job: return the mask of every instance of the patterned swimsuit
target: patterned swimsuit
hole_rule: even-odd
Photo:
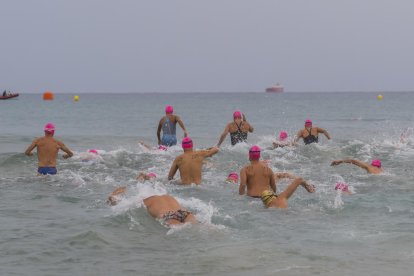
[[[234,146],[235,145],[238,143],[242,142],[246,142],[247,141],[247,137],[248,133],[241,130],[242,123],[240,123],[240,126],[235,123],[237,127],[237,131],[232,133],[230,133],[231,144]]]

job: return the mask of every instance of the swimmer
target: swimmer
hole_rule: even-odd
[[[239,179],[237,172],[231,172],[228,176],[226,180],[226,182],[231,183],[237,184]]]
[[[382,168],[381,167],[381,161],[378,159],[372,160],[371,164],[366,163],[358,160],[352,159],[346,159],[342,160],[336,160],[332,161],[331,166],[335,166],[340,164],[343,163],[349,163],[357,166],[361,168],[366,170],[368,173],[373,174],[379,174],[383,172]]]
[[[305,144],[318,143],[318,135],[319,133],[323,133],[329,141],[331,138],[329,134],[325,129],[317,127],[312,127],[312,121],[308,118],[305,122],[304,129],[300,130],[296,135],[294,142],[294,144],[298,142],[300,138],[302,138]]]
[[[351,195],[352,193],[349,189],[349,188],[348,184],[341,182],[337,182],[335,186],[335,190],[338,191],[339,191],[344,194]]]
[[[233,114],[233,122],[228,123],[220,137],[217,147],[221,147],[220,146],[226,137],[228,133],[230,133],[231,145],[235,145],[238,143],[247,141],[248,132],[253,132],[254,128],[248,123],[244,114],[243,114],[239,111],[235,111]]]
[[[142,141],[139,141],[140,146],[141,145],[148,150],[152,151],[155,150],[167,151],[168,147],[163,145],[162,144],[157,146],[158,147],[152,147],[146,144]]]
[[[294,146],[294,143],[289,141],[287,132],[283,131],[280,131],[278,138],[278,141],[272,143],[272,148],[270,149],[274,149],[279,147]]]
[[[99,154],[99,152],[95,149],[89,149],[87,152],[81,153],[79,155],[82,161],[82,162],[97,161],[103,161],[103,159]]]
[[[189,211],[183,209],[175,198],[169,195],[155,195],[144,199],[143,202],[146,207],[147,211],[151,216],[160,221],[163,225],[168,226],[187,223],[197,223],[195,216]],[[119,196],[125,194],[126,190],[126,187],[119,187],[109,195],[107,202],[112,206],[116,205],[119,201]]]
[[[33,155],[32,151],[37,147],[38,163],[38,175],[42,174],[43,175],[49,174],[53,175],[57,173],[56,162],[59,149],[65,152],[62,158],[66,159],[72,157],[73,155],[72,151],[66,147],[64,143],[60,141],[53,138],[55,130],[55,126],[51,123],[45,124],[44,130],[45,136],[40,138],[36,138],[26,150],[25,154],[29,156]]]
[[[180,172],[181,184],[188,185],[193,183],[200,184],[202,179],[201,173],[204,159],[207,157],[210,157],[216,154],[219,150],[216,146],[209,149],[203,150],[193,151],[193,142],[190,137],[187,137],[182,140],[182,146],[184,153],[177,157],[175,159],[170,169],[168,176],[168,180],[172,180],[178,169]]]
[[[157,129],[157,133],[158,145],[163,145],[169,147],[177,144],[176,131],[176,124],[178,123],[184,132],[184,137],[187,137],[187,132],[185,127],[184,124],[179,116],[175,115],[173,115],[173,107],[169,105],[165,108],[165,110],[166,116],[162,117],[159,122],[158,128]],[[163,135],[161,140],[160,133],[161,135],[161,130],[163,131]]]
[[[137,176],[136,180],[141,181],[139,182],[143,182],[147,180],[152,180],[158,177],[157,176],[155,173],[149,172],[151,173],[139,172],[141,173]]]
[[[248,196],[260,198],[263,191],[271,189],[276,193],[275,178],[274,173],[269,167],[259,160],[261,152],[261,148],[255,145],[250,148],[249,152],[249,156],[250,164],[244,167],[240,172],[240,177],[239,194],[244,196],[247,186],[247,194]]]
[[[288,186],[284,191],[279,194],[275,194],[275,192],[270,190],[266,190],[262,192],[261,197],[262,201],[266,208],[288,208],[288,200],[296,190],[300,186],[304,187],[309,193],[315,193],[315,187],[307,183],[304,179],[299,177],[294,179]]]

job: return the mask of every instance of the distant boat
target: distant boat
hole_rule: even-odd
[[[11,93],[13,94],[9,94],[5,96],[0,96],[0,100],[5,100],[17,97],[19,96],[19,93]],[[0,95],[2,95],[1,93]]]
[[[266,88],[266,92],[271,93],[283,93],[284,91],[284,87],[278,83],[275,84],[270,87]]]

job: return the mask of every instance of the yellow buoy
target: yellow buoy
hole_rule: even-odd
[[[77,95],[74,96],[74,101],[77,102],[79,100],[79,96]]]
[[[378,100],[382,100],[383,98],[383,97],[380,93],[377,97]]]

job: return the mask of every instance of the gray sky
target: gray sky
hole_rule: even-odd
[[[262,91],[275,82],[281,82],[287,91],[414,91],[414,0],[348,0],[344,1],[322,0],[249,1],[241,0],[178,1],[100,0],[0,0],[0,32],[1,36],[0,53],[0,89],[16,90],[27,93],[51,90],[57,93],[80,92],[206,92]]]

